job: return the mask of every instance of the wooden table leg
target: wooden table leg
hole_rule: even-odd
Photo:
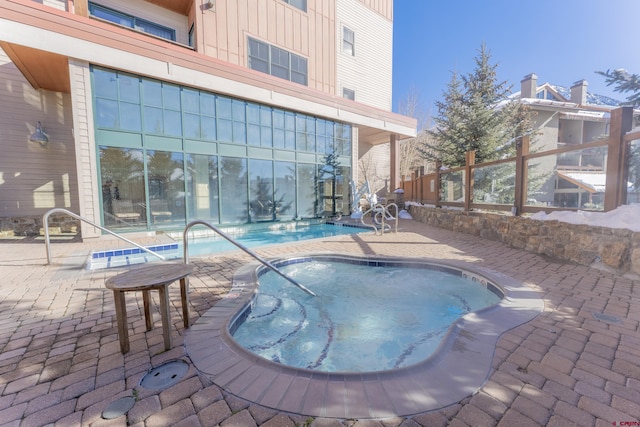
[[[124,292],[114,290],[114,299],[116,311],[116,316],[118,333],[120,344],[121,351],[123,354],[128,352],[130,348],[129,345],[129,341],[127,320],[126,305],[124,296]]]
[[[153,328],[153,321],[152,316],[150,310],[150,291],[148,290],[144,290],[143,293],[143,302],[145,319],[146,325],[146,330],[150,332]]]
[[[162,322],[164,342],[165,346],[165,350],[170,350],[172,347],[171,329],[170,312],[169,302],[168,295],[168,284],[158,286],[160,303],[160,307]]]
[[[189,328],[190,326],[189,309],[188,305],[189,303],[188,291],[189,293],[189,284],[187,278],[180,279],[181,297],[181,302],[182,306],[184,327]]]

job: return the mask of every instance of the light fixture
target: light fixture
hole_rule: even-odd
[[[38,121],[36,126],[36,130],[30,135],[29,140],[31,142],[38,142],[44,147],[48,144],[49,140],[47,135],[46,135],[42,129],[42,126],[40,121]]]

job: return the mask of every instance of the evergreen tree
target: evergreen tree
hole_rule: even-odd
[[[441,160],[448,165],[452,165],[463,164],[465,156],[464,155],[465,149],[462,142],[466,132],[465,127],[465,110],[462,89],[462,83],[457,73],[453,71],[451,79],[447,86],[447,90],[443,93],[444,99],[441,101],[436,101],[435,105],[438,111],[438,115],[434,119],[435,127],[427,132],[431,138],[426,141],[422,147],[417,147],[417,149],[422,156],[429,160]],[[462,152],[461,160],[459,155]]]
[[[596,71],[596,73],[605,77],[608,86],[613,85],[615,86],[614,91],[624,93],[632,92],[632,94],[627,97],[628,104],[636,108],[640,107],[640,75],[636,74],[631,74],[624,69],[617,69],[615,70],[607,70],[606,72]]]
[[[519,103],[507,101],[511,88],[506,81],[499,81],[497,75],[498,64],[492,64],[490,53],[483,42],[478,55],[474,60],[476,66],[472,72],[459,78],[454,72],[445,92],[443,101],[437,102],[438,115],[435,119],[435,129],[429,132],[435,141],[421,150],[425,156],[431,150],[441,159],[444,165],[456,167],[465,163],[465,153],[472,150],[476,151],[476,163],[513,156],[515,152],[515,138],[522,134],[522,128],[515,125],[522,120],[523,111]]]

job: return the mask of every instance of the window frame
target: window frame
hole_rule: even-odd
[[[116,24],[145,34],[171,41],[176,42],[176,30],[154,22],[126,13],[92,2],[87,3],[90,16],[96,18]],[[145,26],[149,28],[154,28],[163,32],[166,32],[169,37],[167,37],[150,32],[143,29]],[[109,19],[107,16],[100,16],[96,15],[96,10],[100,11],[115,18],[118,17],[122,20]],[[131,24],[129,26],[120,21],[125,20]]]
[[[343,88],[343,98],[355,101],[355,90],[344,87]]]
[[[308,59],[282,48],[259,40],[249,36],[247,46],[247,68],[290,81],[296,83],[308,86]],[[286,57],[286,64],[281,61]]]
[[[343,42],[342,51],[347,54],[351,56],[355,56],[355,32],[346,26],[343,26]]]
[[[307,12],[307,0],[283,0],[283,1],[291,6],[296,8],[304,12]]]

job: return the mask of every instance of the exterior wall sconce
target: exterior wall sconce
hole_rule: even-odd
[[[38,121],[36,126],[36,130],[30,135],[29,140],[31,142],[37,142],[44,147],[48,144],[49,140],[47,135],[46,135],[42,129],[42,126],[40,121]]]

